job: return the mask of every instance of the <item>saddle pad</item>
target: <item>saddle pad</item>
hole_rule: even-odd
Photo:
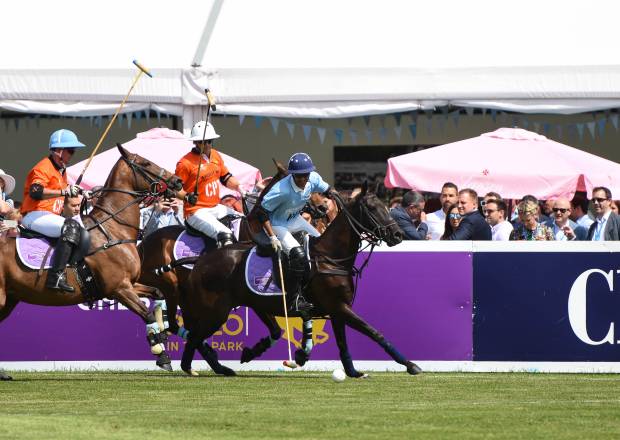
[[[41,268],[43,260],[51,245],[49,240],[41,238],[25,238],[18,236],[16,239],[16,245],[17,253],[22,263],[28,268],[37,270]],[[52,249],[49,254],[48,258],[44,267],[44,269],[48,269],[51,267],[51,263],[54,250]]]
[[[253,247],[246,261],[246,266],[245,270],[246,278],[246,284],[251,291],[259,295],[266,296],[282,295],[282,290],[278,287],[272,274],[273,268],[273,260],[269,257],[261,257],[256,254],[256,247]]]
[[[199,256],[206,246],[202,237],[193,236],[184,231],[177,237],[173,250],[173,256],[175,260],[188,257]],[[182,266],[188,269],[192,269],[194,265],[192,264],[186,264]]]

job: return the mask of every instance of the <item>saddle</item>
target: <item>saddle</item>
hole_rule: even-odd
[[[18,230],[19,234],[16,238],[16,245],[17,255],[24,266],[34,270],[44,270],[50,268],[55,246],[59,238],[50,237],[33,230],[27,228],[20,224]],[[86,263],[84,259],[88,254],[90,243],[90,237],[89,232],[85,229],[81,227],[80,243],[74,250],[68,263],[69,267],[75,271],[78,282],[89,306],[92,306],[98,300],[102,298],[99,294],[99,290],[92,272]]]

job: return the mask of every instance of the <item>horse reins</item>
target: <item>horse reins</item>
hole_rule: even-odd
[[[131,160],[122,155],[121,158],[131,167],[134,177],[136,187],[137,185],[137,174],[140,174],[148,183],[150,187],[149,190],[139,191],[133,191],[115,188],[102,187],[96,190],[94,194],[100,194],[106,192],[114,192],[127,194],[132,196],[133,200],[114,212],[111,212],[99,204],[99,200],[93,207],[93,211],[96,207],[107,215],[104,219],[97,219],[93,217],[92,212],[84,214],[87,218],[91,220],[94,224],[86,228],[87,232],[97,228],[103,233],[107,240],[105,244],[88,253],[88,257],[98,252],[120,244],[133,243],[137,243],[137,239],[114,239],[102,224],[113,218],[118,223],[124,226],[130,227],[139,231],[140,228],[121,220],[117,217],[120,213],[132,206],[143,202],[146,198],[158,196],[167,191],[170,183],[170,178],[165,180],[161,179],[166,171],[162,168],[158,174],[135,162],[136,156],[135,153]]]

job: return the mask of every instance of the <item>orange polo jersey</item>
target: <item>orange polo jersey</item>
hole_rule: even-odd
[[[212,148],[209,160],[192,151],[181,158],[177,164],[175,174],[183,180],[183,189],[188,193],[195,191],[199,160],[203,160],[200,169],[200,177],[198,181],[198,202],[193,206],[185,202],[184,205],[184,214],[186,218],[190,216],[199,209],[204,208],[210,208],[215,206],[220,202],[219,189],[219,179],[229,173],[220,154]]]
[[[59,170],[54,165],[49,157],[47,157],[37,163],[27,176],[24,189],[23,203],[21,209],[22,216],[33,211],[48,211],[59,215],[62,213],[64,205],[64,197],[60,196],[58,197],[40,200],[33,199],[30,195],[30,186],[37,183],[47,189],[54,190],[61,190],[67,187],[66,173],[61,174]]]

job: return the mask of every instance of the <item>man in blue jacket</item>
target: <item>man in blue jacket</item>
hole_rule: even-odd
[[[389,213],[403,231],[405,240],[425,240],[428,233],[428,228],[427,224],[423,222],[425,202],[424,198],[419,192],[413,191],[409,191],[403,195],[401,206],[394,207]]]
[[[490,227],[478,210],[478,195],[473,189],[467,188],[459,191],[458,206],[458,210],[462,217],[459,226],[451,235],[446,238],[448,240],[492,240],[492,232]]]

